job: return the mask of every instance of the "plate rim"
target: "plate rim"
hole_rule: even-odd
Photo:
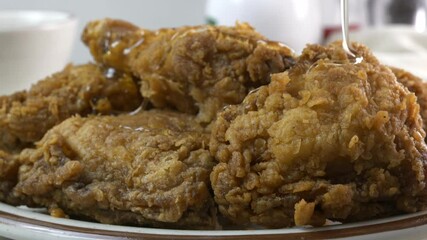
[[[394,231],[421,226],[427,224],[427,210],[415,213],[407,214],[386,218],[346,224],[342,224],[315,228],[309,227],[300,227],[276,229],[246,230],[183,230],[137,227],[123,226],[89,222],[77,220],[56,218],[43,213],[34,212],[9,205],[4,203],[0,203],[0,224],[20,227],[34,231],[41,231],[48,234],[69,233],[65,235],[71,235],[78,232],[78,236],[93,239],[119,239],[125,237],[128,239],[168,239],[173,236],[176,239],[194,239],[202,237],[229,239],[239,239],[260,236],[272,239],[279,237],[284,240],[301,238],[310,239],[333,239],[347,237],[352,237],[387,232]]]

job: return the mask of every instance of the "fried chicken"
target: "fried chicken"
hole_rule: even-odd
[[[420,113],[423,120],[423,127],[426,132],[427,128],[427,83],[425,82],[420,78],[402,69],[397,68],[393,67],[390,67],[390,68],[396,76],[397,80],[405,86],[412,92],[417,96],[417,101],[420,106]]]
[[[18,155],[14,154],[10,154],[4,151],[0,150],[0,201],[5,202],[11,203],[13,201],[9,199],[9,195],[11,190],[15,185],[17,181],[17,174],[19,166],[20,166],[19,159]]]
[[[139,107],[142,99],[138,90],[138,86],[134,81],[132,77],[126,74],[114,76],[111,70],[108,74],[104,74],[103,70],[94,64],[88,64],[84,65],[76,66],[69,65],[64,70],[49,77],[33,85],[29,91],[16,93],[9,96],[4,96],[0,97],[0,150],[16,153],[25,147],[30,146],[33,142],[41,139],[47,130],[71,116],[77,114],[83,115],[92,114],[110,114],[121,112],[131,111]]]
[[[294,62],[294,56],[291,50],[282,44],[269,41],[247,24],[238,24],[234,27],[218,27],[208,26],[186,27],[153,31],[142,29],[123,21],[107,19],[89,23],[85,28],[82,38],[91,51],[96,61],[119,70],[131,73],[141,79],[142,83],[141,90],[143,97],[149,100],[156,108],[173,108],[185,113],[198,114],[198,122],[209,123],[215,118],[217,112],[226,105],[240,103],[250,90],[259,86],[267,84],[270,80],[270,74],[287,70]]]
[[[0,97],[0,201],[13,205],[23,204],[32,207],[46,207],[52,216],[65,216],[111,224],[183,229],[219,229],[216,208],[221,212],[220,217],[242,228],[256,225],[271,228],[307,225],[320,226],[328,219],[349,222],[419,211],[427,208],[427,147],[425,142],[427,123],[427,96],[424,82],[403,70],[382,66],[366,47],[353,43],[353,49],[364,59],[360,64],[350,60],[338,42],[327,46],[309,45],[298,59],[286,45],[270,41],[255,31],[250,25],[238,23],[233,27],[198,26],[163,29],[155,31],[145,30],[125,21],[105,19],[89,23],[81,36],[98,64],[72,65],[33,86],[30,90]],[[130,113],[141,105],[143,98],[150,102],[155,109]]]
[[[353,43],[354,50],[365,59],[358,65],[348,59],[339,42],[326,46],[310,45],[305,49],[294,67],[288,71],[272,75],[272,83],[258,89],[246,97],[242,104],[228,107],[220,113],[214,126],[210,142],[210,150],[218,162],[210,177],[216,201],[222,214],[239,224],[256,224],[273,228],[301,225],[321,225],[328,219],[346,222],[369,219],[401,213],[418,211],[426,208],[426,166],[427,148],[424,142],[425,133],[423,129],[416,96],[398,83],[392,71],[379,63],[366,47]]]
[[[209,175],[214,164],[213,159],[207,148],[209,134],[195,121],[193,116],[177,113],[154,110],[139,113],[135,115],[76,117],[72,117],[49,131],[37,145],[37,149],[25,149],[19,158],[24,164],[20,167],[19,181],[13,192],[13,196],[19,198],[31,198],[36,205],[52,209],[62,208],[66,214],[93,219],[103,223],[175,228],[204,229],[212,229],[216,227],[215,209],[213,199],[209,191]]]

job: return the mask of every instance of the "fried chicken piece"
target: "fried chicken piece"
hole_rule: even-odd
[[[423,140],[425,136],[415,95],[399,84],[391,70],[379,63],[366,47],[356,44],[352,47],[365,59],[358,64],[349,61],[339,42],[326,46],[310,45],[303,52],[291,70],[272,75],[272,82],[267,86],[261,87],[246,97],[242,104],[228,107],[220,113],[214,126],[210,143],[210,151],[219,162],[214,168],[210,177],[216,201],[222,214],[240,224],[257,224],[272,228],[286,227],[294,225],[323,225],[326,218],[346,222],[369,219],[406,212],[414,212],[426,208],[426,167],[427,147]]]
[[[26,97],[26,91],[17,92],[8,96],[0,96],[0,151],[2,150],[18,152],[22,147],[15,135],[9,130],[7,122],[7,112],[11,109],[14,102],[24,102]]]
[[[417,101],[420,106],[420,113],[423,120],[423,127],[426,132],[427,128],[427,83],[425,82],[420,78],[402,69],[397,68],[393,67],[390,67],[390,68],[396,76],[397,80],[405,86],[412,92],[417,96]]]
[[[47,130],[71,116],[77,114],[83,115],[92,114],[111,114],[116,112],[131,111],[137,108],[141,103],[141,97],[139,93],[138,87],[131,76],[126,74],[115,76],[104,73],[102,69],[93,64],[88,64],[84,65],[76,66],[69,65],[64,70],[49,77],[33,85],[29,91],[16,93],[9,96],[0,96],[0,150],[11,152],[18,152],[24,147],[30,146],[33,142],[41,139]]]
[[[251,89],[267,84],[270,80],[270,74],[283,71],[291,66],[294,62],[294,56],[291,49],[279,43],[269,41],[247,24],[238,24],[234,27],[218,27],[208,26],[186,27],[153,31],[141,29],[129,23],[118,20],[106,19],[89,23],[86,27],[82,37],[97,62],[126,72],[130,72],[141,79],[142,83],[141,90],[143,97],[149,100],[156,108],[174,108],[182,112],[194,114],[198,113],[198,122],[209,123],[215,118],[217,112],[226,105],[240,103]]]
[[[0,150],[0,201],[9,203],[13,201],[9,199],[9,195],[11,190],[15,185],[17,181],[17,175],[18,169],[20,165],[19,163],[19,159],[18,155],[8,153]]]
[[[136,115],[102,116],[85,118],[73,117],[50,130],[41,141],[37,143],[37,149],[25,149],[20,157],[24,164],[20,167],[19,181],[13,192],[13,197],[31,198],[36,205],[45,206],[57,212],[58,207],[67,214],[96,220],[102,223],[178,228],[203,229],[211,229],[216,227],[214,202],[209,191],[209,175],[214,164],[213,159],[207,148],[209,134],[195,121],[193,116],[176,113],[153,110],[140,112]]]

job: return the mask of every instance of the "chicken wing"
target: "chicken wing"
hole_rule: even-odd
[[[142,99],[139,93],[137,85],[131,76],[125,74],[120,76],[115,76],[111,72],[104,74],[103,70],[94,64],[88,64],[84,65],[76,66],[69,65],[61,72],[55,74],[37,83],[27,92],[21,92],[6,96],[0,97],[0,149],[13,153],[19,152],[24,147],[31,146],[33,142],[41,139],[47,130],[69,117],[76,114],[84,115],[91,114],[111,114],[117,112],[128,111],[132,111],[140,106]]]
[[[339,42],[326,46],[310,45],[305,49],[294,67],[288,71],[272,75],[272,83],[258,89],[246,97],[242,104],[228,107],[220,113],[214,126],[210,143],[210,150],[219,163],[213,169],[211,180],[216,201],[222,214],[239,224],[258,224],[268,227],[285,227],[295,225],[322,225],[326,218],[346,222],[369,219],[405,212],[413,212],[426,208],[426,166],[427,148],[424,142],[425,137],[416,97],[396,81],[396,77],[390,69],[380,64],[367,48],[353,43],[353,49],[364,58],[359,65],[348,59]]]
[[[67,214],[96,220],[103,223],[175,228],[203,228],[212,229],[217,227],[214,203],[209,190],[209,175],[214,164],[213,159],[207,149],[209,134],[195,121],[193,116],[170,112],[153,111],[144,111],[136,115],[102,116],[85,118],[73,117],[50,130],[38,144],[36,149],[25,149],[19,157],[24,164],[20,167],[19,181],[13,192],[13,197],[22,199],[31,198],[36,205],[55,209],[59,207]]]
[[[283,71],[291,66],[294,62],[294,56],[291,50],[282,44],[269,41],[258,33],[249,24],[238,24],[234,27],[217,27],[209,26],[185,27],[152,31],[141,29],[129,23],[117,20],[106,19],[92,22],[87,25],[82,37],[83,41],[88,45],[95,60],[105,65],[122,71],[130,72],[142,80],[141,92],[143,97],[151,101],[154,106],[160,108],[174,108],[182,112],[194,114],[198,113],[198,121],[204,123],[210,123],[215,117],[218,110],[227,105],[240,103],[250,90],[259,86],[267,84],[270,80],[270,74]]]

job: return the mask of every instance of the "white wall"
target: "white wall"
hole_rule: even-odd
[[[184,25],[190,25],[203,24],[205,20],[204,14],[205,4],[206,0],[0,0],[0,10],[11,9],[21,9],[58,10],[70,12],[76,15],[79,20],[79,28],[71,61],[75,63],[84,63],[91,60],[88,49],[80,42],[80,35],[86,22],[94,19],[98,19],[107,17],[123,19],[145,28],[154,29],[164,27],[174,27]]]

